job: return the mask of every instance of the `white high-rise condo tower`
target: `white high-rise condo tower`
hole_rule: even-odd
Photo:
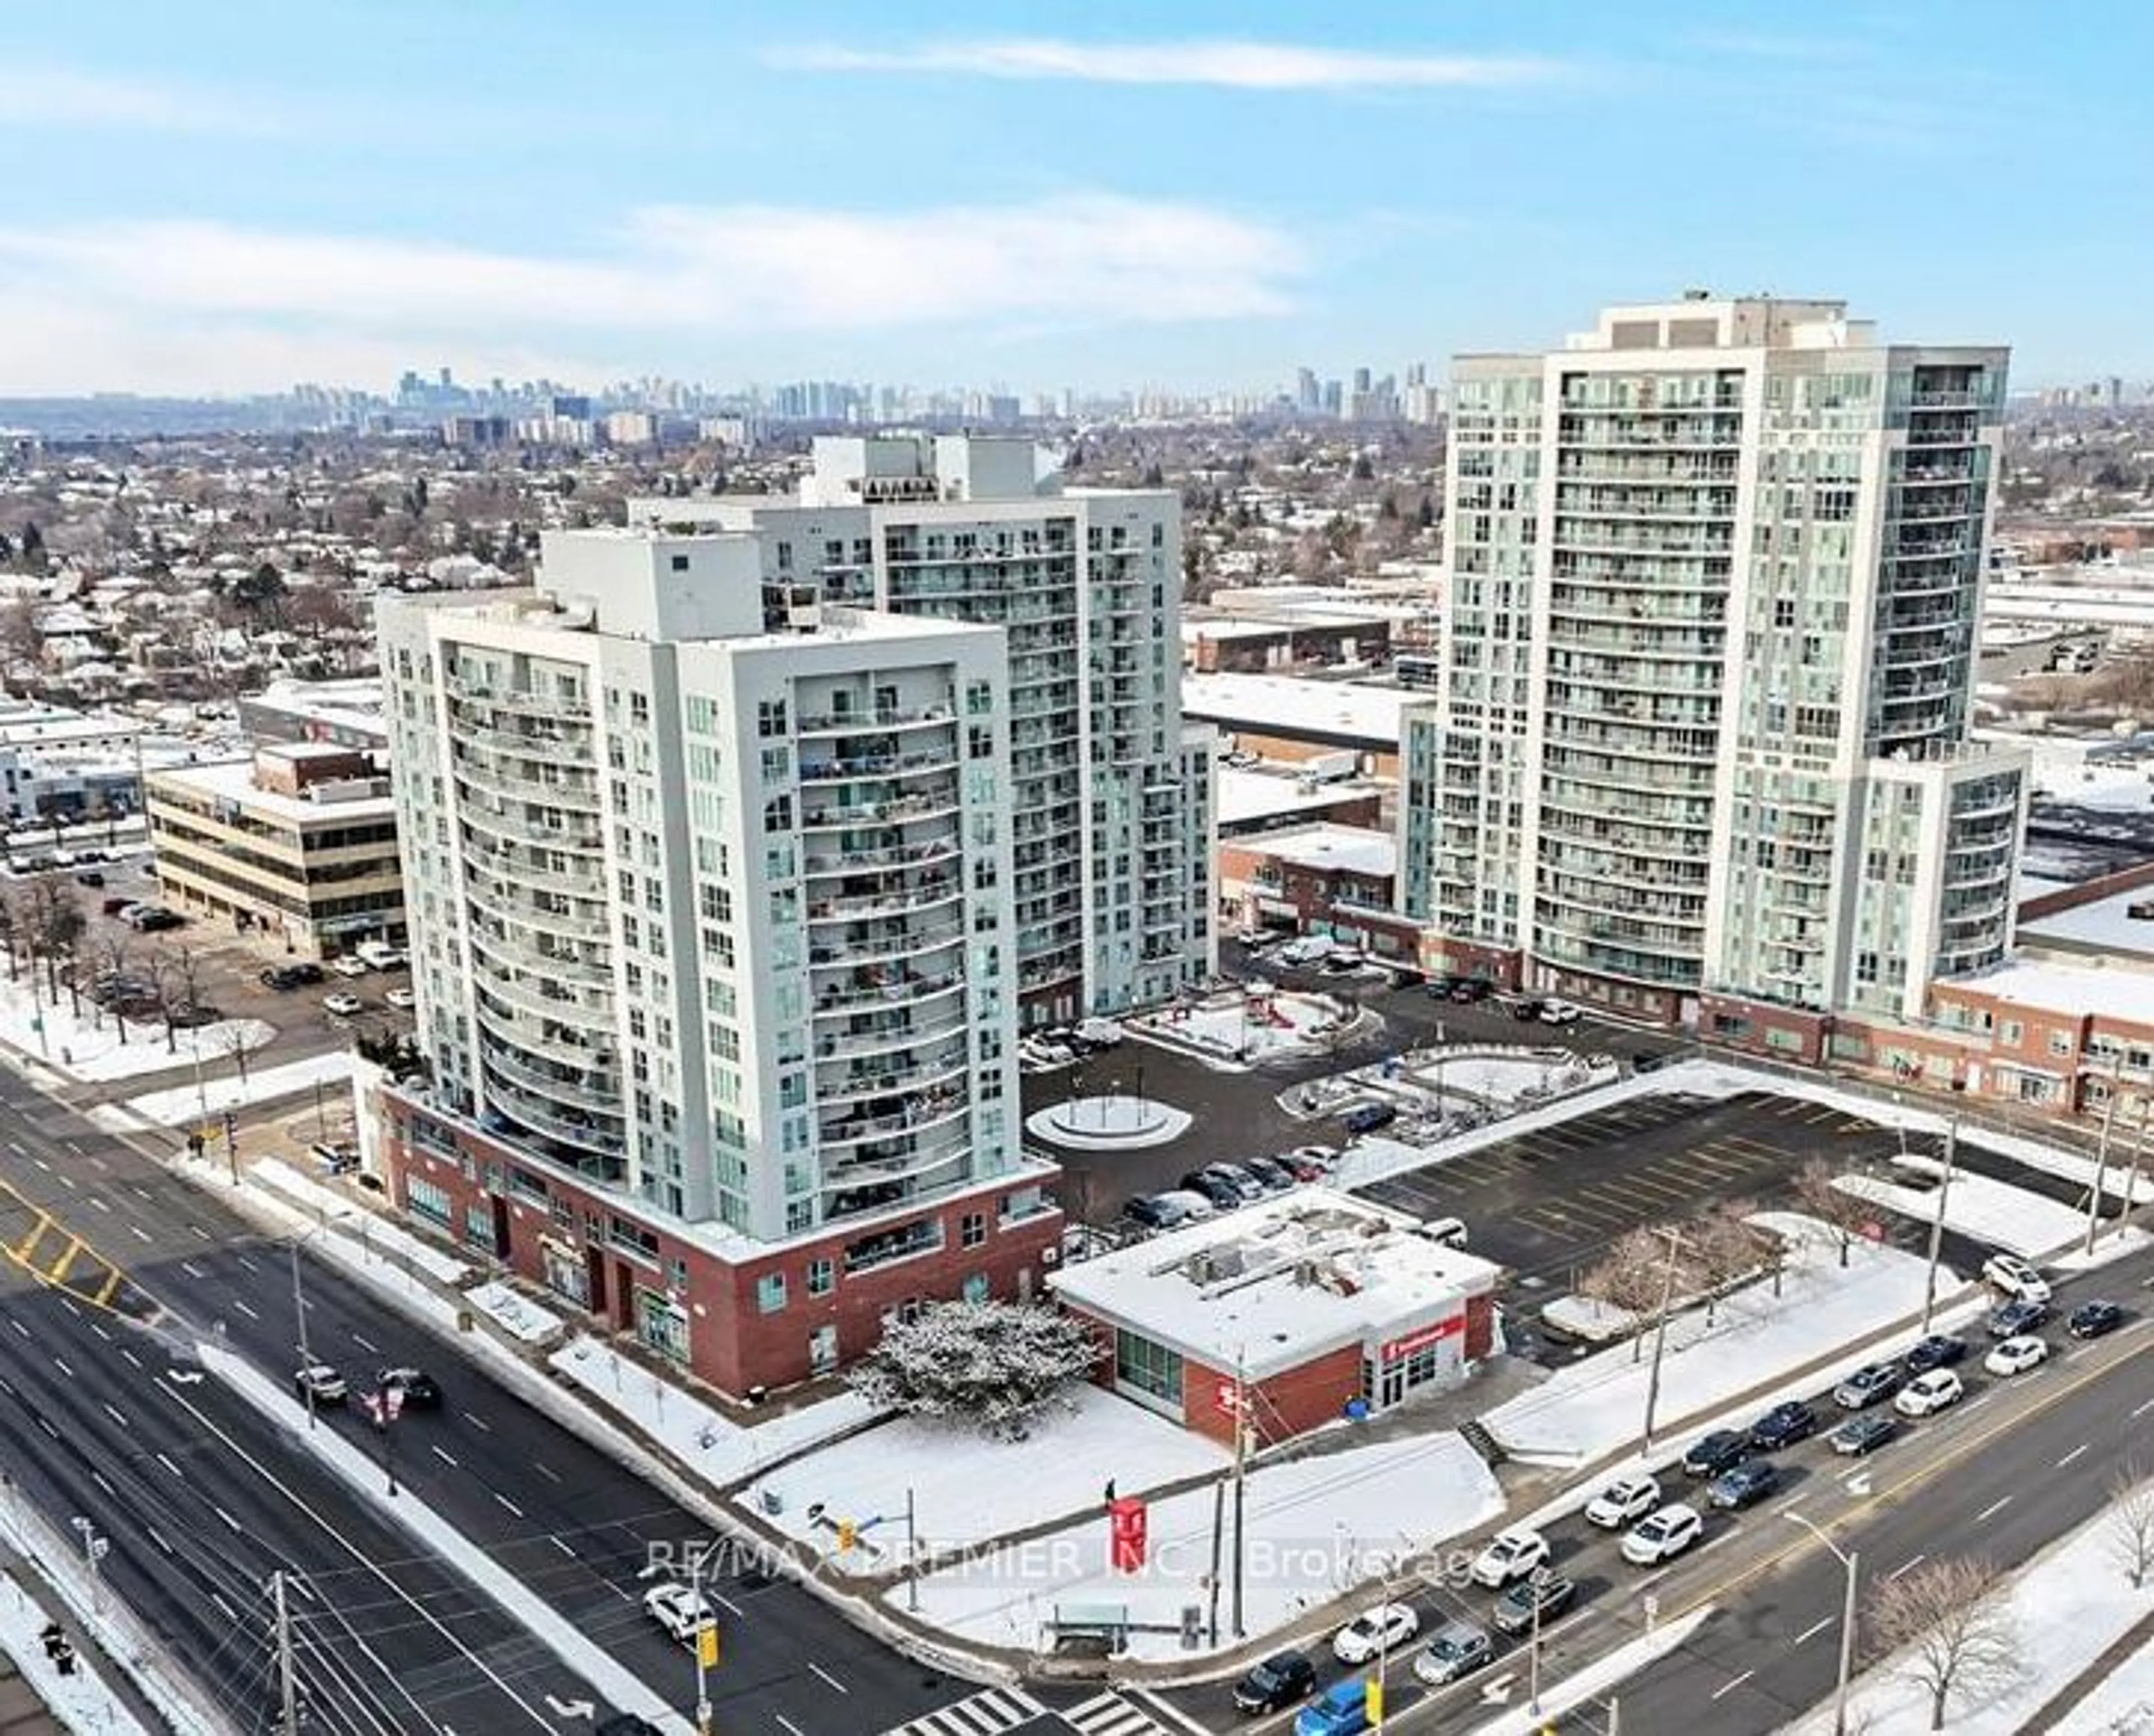
[[[1692,295],[1672,304],[1612,308],[1559,351],[1455,359],[1447,520],[1451,570],[1438,697],[1407,716],[1401,894],[1410,912],[1436,924],[1452,967],[1791,1053],[1819,1052],[1836,1014],[1917,1018],[1930,981],[1996,962],[2010,947],[2014,862],[2026,792],[2023,760],[1971,743],[1968,726],[2008,351],[1886,344],[1838,302]]]

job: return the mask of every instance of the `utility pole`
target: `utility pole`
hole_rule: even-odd
[[[1947,1207],[1956,1156],[1957,1114],[1948,1118],[1942,1156],[1943,1167],[1930,1231],[1923,1309],[1920,1330],[1925,1336],[1930,1333],[1936,1300]]]
[[[1654,1427],[1659,1395],[1667,1320],[1682,1238],[1678,1230],[1663,1226],[1657,1232],[1668,1238],[1668,1255],[1664,1269],[1656,1315],[1655,1338],[1640,1451],[1641,1455],[1649,1455],[1652,1450]]]
[[[299,1726],[292,1635],[287,1601],[285,1574],[280,1570],[272,1576],[280,1692],[280,1730],[283,1736],[299,1736]]]
[[[2100,1204],[2107,1173],[2107,1161],[2113,1125],[2121,1093],[2118,1079],[2113,1074],[2109,1079],[2097,1151],[2095,1175],[2090,1190],[2085,1252],[2090,1255],[2094,1253],[2100,1222]]]
[[[1224,1524],[1226,1479],[1222,1479],[1214,1484],[1215,1500],[1212,1521],[1210,1571],[1208,1577],[1208,1645],[1217,1647],[1219,1629],[1218,1616],[1222,1574],[1222,1559]]]
[[[907,1545],[907,1607],[910,1611],[917,1613],[919,1607],[918,1580],[920,1574],[919,1548],[914,1489],[908,1485],[906,1493],[906,1516]]]
[[[293,1294],[297,1321],[298,1344],[303,1371],[311,1371],[314,1362],[309,1345],[299,1238],[288,1244]],[[316,1396],[311,1376],[303,1376],[302,1383],[309,1431],[317,1427]]]
[[[690,1553],[691,1611],[697,1624],[693,1635],[696,1688],[696,1723],[698,1736],[711,1736],[713,1710],[708,1698],[707,1667],[716,1629],[716,1614],[705,1603],[700,1589],[706,1561],[706,1551],[699,1547]]]
[[[1245,1637],[1244,1608],[1244,1499],[1248,1425],[1248,1394],[1243,1357],[1238,1355],[1235,1389],[1235,1453],[1233,1468],[1233,1521],[1232,1610],[1232,1628],[1236,1639]]]

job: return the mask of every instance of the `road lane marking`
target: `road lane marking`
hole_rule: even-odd
[[[171,1556],[174,1552],[170,1544],[153,1525],[145,1528],[149,1536],[160,1550]]]
[[[41,1157],[34,1157],[32,1161],[40,1170],[48,1173],[51,1173],[51,1166],[47,1161]]]
[[[203,1269],[195,1265],[191,1262],[182,1259],[180,1263],[182,1271],[192,1279],[203,1279],[207,1275]]]
[[[212,1601],[227,1618],[237,1626],[239,1621],[238,1614],[222,1596],[213,1591],[209,1594]]]
[[[109,1202],[99,1195],[90,1195],[88,1202],[93,1207],[109,1214],[113,1209]]]
[[[1982,1392],[1974,1398],[1965,1401],[1959,1407],[1964,1412],[1970,1412],[1987,1403],[1997,1395],[1995,1389]]]
[[[806,1733],[781,1713],[773,1713],[774,1721],[794,1736],[806,1736]]]
[[[496,1501],[513,1516],[520,1519],[525,1517],[523,1510],[519,1508],[505,1495],[496,1490],[494,1496]]]
[[[130,1427],[127,1417],[110,1403],[106,1402],[102,1405],[107,1414],[112,1417],[115,1422],[123,1427]]]
[[[1984,1509],[1975,1516],[1975,1522],[1978,1524],[1985,1522],[1999,1512],[2013,1500],[2013,1496],[2007,1494]]]
[[[146,1201],[154,1201],[154,1196],[149,1189],[139,1184],[130,1184],[131,1191]]]
[[[12,1140],[7,1142],[8,1151],[19,1158],[28,1158],[29,1155],[22,1145]]]
[[[447,1452],[437,1444],[431,1446],[432,1453],[444,1463],[453,1468],[457,1467],[457,1461]]]
[[[543,1463],[533,1462],[532,1468],[554,1483],[559,1483],[563,1480],[559,1473]]]
[[[159,1463],[171,1474],[184,1480],[184,1474],[178,1465],[166,1453],[159,1452],[155,1456]]]
[[[19,1335],[27,1340],[32,1335],[27,1327],[18,1320],[10,1315],[8,1318],[8,1323]]]
[[[127,1228],[138,1239],[145,1243],[151,1243],[154,1239],[151,1234],[138,1225],[130,1223]]]
[[[2067,1467],[2085,1453],[2089,1449],[2088,1443],[2083,1443],[2073,1449],[2056,1462],[2056,1468],[2060,1469]]]
[[[206,1243],[211,1242],[213,1238],[208,1232],[198,1225],[190,1223],[187,1228],[191,1233]]]
[[[64,1377],[71,1381],[75,1378],[74,1372],[69,1365],[62,1358],[56,1355],[52,1357],[53,1364]]]
[[[1747,1670],[1724,1684],[1718,1689],[1713,1692],[1710,1698],[1716,1702],[1742,1686],[1753,1677],[1754,1671]]]
[[[1895,1582],[1922,1564],[1927,1559],[1926,1555],[1917,1554],[1891,1574],[1887,1577]]]
[[[1794,1636],[1791,1643],[1799,1646],[1835,1625],[1835,1617],[1825,1616]]]
[[[71,1190],[78,1189],[79,1185],[75,1179],[64,1172],[59,1172],[58,1178],[62,1183]]]
[[[564,1555],[573,1559],[576,1558],[576,1552],[559,1536],[549,1535],[549,1540]]]
[[[380,1354],[380,1346],[355,1330],[351,1334],[352,1340],[363,1350],[371,1354]]]
[[[250,1319],[258,1322],[261,1318],[258,1313],[243,1300],[233,1298],[232,1305],[236,1310],[242,1313]]]
[[[100,1339],[110,1343],[112,1335],[106,1329],[94,1321],[87,1322],[90,1330],[97,1335]]]
[[[2129,1418],[2135,1419],[2150,1410],[2154,1410],[2154,1399],[2149,1399],[2128,1412]]]
[[[482,1417],[467,1411],[462,1413],[466,1421],[483,1432],[492,1432],[492,1426]]]
[[[820,1678],[841,1694],[850,1694],[850,1689],[819,1666],[810,1661],[809,1669]],[[727,1605],[737,1616],[741,1613],[738,1606]],[[726,1601],[720,1599],[721,1604]]]
[[[59,1432],[48,1418],[40,1413],[34,1417],[38,1426],[56,1441],[60,1438]]]
[[[213,1505],[213,1510],[220,1519],[237,1534],[243,1534],[243,1529],[239,1522],[221,1507]]]
[[[737,1616],[743,1616],[746,1613],[741,1606],[712,1590],[708,1595],[712,1601]],[[843,1686],[833,1682],[832,1685],[841,1693],[850,1693]]]
[[[252,1272],[262,1269],[244,1254],[235,1254],[235,1260],[243,1269]]]
[[[94,1483],[108,1495],[112,1495],[116,1493],[109,1481],[97,1469],[92,1468],[89,1473]]]
[[[143,1366],[138,1356],[130,1350],[122,1347],[120,1352],[123,1358],[131,1366],[140,1370]]]

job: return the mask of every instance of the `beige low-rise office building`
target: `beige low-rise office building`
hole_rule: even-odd
[[[170,908],[283,939],[288,954],[311,958],[334,956],[371,937],[403,942],[406,927],[395,806],[387,779],[365,753],[324,743],[277,743],[258,747],[250,758],[182,767],[151,774],[145,781],[146,803],[162,900]]]

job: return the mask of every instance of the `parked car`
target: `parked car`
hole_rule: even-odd
[[[1656,1477],[1641,1473],[1620,1477],[1608,1485],[1586,1505],[1583,1514],[1589,1523],[1605,1529],[1618,1529],[1637,1520],[1661,1505],[1662,1490]]]
[[[289,963],[283,968],[292,973],[301,984],[309,986],[319,984],[325,981],[326,974],[323,965],[311,961],[299,961]]]
[[[334,1405],[345,1403],[349,1393],[348,1384],[340,1372],[332,1366],[318,1361],[309,1363],[296,1371],[293,1376],[294,1384],[302,1399],[310,1398],[315,1405]]]
[[[1893,1399],[1894,1408],[1899,1414],[1911,1417],[1929,1417],[1958,1402],[1964,1395],[1964,1385],[1958,1374],[1952,1368],[1941,1366],[1916,1376]]]
[[[2087,1340],[2104,1335],[2116,1330],[2123,1321],[2123,1311],[2118,1305],[2105,1299],[2093,1299],[2077,1306],[2066,1319],[2066,1331],[2075,1339]]]
[[[293,968],[288,966],[268,966],[258,973],[258,981],[263,986],[279,992],[288,992],[299,988],[302,980]]]
[[[1316,1672],[1313,1662],[1301,1652],[1289,1650],[1264,1659],[1250,1669],[1233,1687],[1233,1702],[1238,1711],[1252,1715],[1279,1712],[1309,1698],[1316,1687]]]
[[[74,877],[77,883],[89,888],[102,888],[105,884],[105,876],[101,871],[95,870],[87,870],[77,873]]]
[[[1339,1155],[1337,1148],[1318,1144],[1309,1144],[1297,1146],[1278,1160],[1288,1167],[1299,1181],[1314,1182],[1325,1179],[1336,1166]]]
[[[138,901],[123,896],[107,897],[100,902],[100,909],[102,915],[110,917],[121,917]]]
[[[1576,1600],[1576,1583],[1567,1577],[1549,1574],[1513,1585],[1493,1606],[1491,1619],[1495,1629],[1512,1636],[1529,1631],[1534,1624],[1536,1609],[1543,1626],[1563,1612]]]
[[[401,1010],[411,1010],[416,1007],[416,992],[411,987],[399,986],[387,989],[384,998],[385,1003],[390,1008]]]
[[[331,961],[329,968],[338,975],[349,978],[356,978],[370,974],[371,968],[365,961],[354,955],[345,955]]]
[[[339,1017],[349,1017],[359,1014],[363,1008],[364,1003],[358,996],[347,993],[334,993],[324,998],[321,1004],[327,1014]]]
[[[1541,1002],[1537,1016],[1540,1022],[1552,1025],[1566,1026],[1575,1024],[1581,1016],[1581,1009],[1572,1003],[1557,998],[1549,998]]]
[[[135,906],[124,918],[139,932],[158,932],[184,927],[187,919],[177,913],[156,906]]]
[[[1341,1117],[1341,1126],[1349,1135],[1357,1136],[1377,1131],[1396,1120],[1397,1111],[1391,1105],[1379,1103],[1363,1103],[1346,1111]]]
[[[1750,1433],[1750,1446],[1758,1453],[1780,1450],[1797,1443],[1815,1432],[1819,1418],[1808,1404],[1791,1400],[1774,1407],[1753,1425]]]
[[[703,1596],[693,1587],[669,1580],[651,1587],[643,1596],[645,1611],[675,1640],[685,1644],[692,1642],[700,1631],[716,1624],[716,1613]]]
[[[2000,1340],[2020,1336],[2033,1331],[2047,1320],[2049,1310],[2045,1303],[2026,1299],[2009,1301],[1993,1310],[1988,1317],[1986,1325],[1989,1336]]]
[[[1366,1703],[1368,1687],[1366,1678],[1359,1676],[1336,1682],[1325,1691],[1321,1697],[1299,1713],[1294,1726],[1295,1736],[1360,1736],[1369,1728]]]
[[[1736,1511],[1753,1505],[1777,1490],[1783,1480],[1779,1467],[1770,1460],[1755,1458],[1744,1461],[1712,1482],[1707,1489],[1708,1498],[1713,1507]]]
[[[1903,1366],[1910,1378],[1936,1370],[1950,1367],[1963,1361],[1968,1354],[1968,1345],[1963,1339],[1945,1335],[1932,1335],[1922,1339],[1903,1359]]]
[[[1686,1454],[1682,1467],[1687,1477],[1702,1479],[1718,1476],[1748,1456],[1750,1449],[1750,1437],[1743,1432],[1723,1429],[1713,1431],[1697,1442]]]
[[[1497,1590],[1523,1578],[1548,1564],[1551,1551],[1548,1540],[1538,1531],[1526,1528],[1513,1528],[1497,1534],[1471,1565],[1468,1574],[1473,1583]]]
[[[400,968],[406,962],[406,955],[403,950],[386,942],[371,940],[360,942],[355,949],[355,954],[375,970],[388,971]]]
[[[1521,1022],[1531,1022],[1538,1019],[1540,1015],[1542,1003],[1538,998],[1527,998],[1511,1003],[1509,1010],[1513,1019]]]
[[[1493,1644],[1491,1636],[1483,1629],[1464,1621],[1453,1621],[1439,1629],[1414,1662],[1412,1672],[1417,1680],[1429,1686],[1441,1686],[1454,1682],[1488,1664],[1493,1654]]]
[[[1300,1179],[1291,1167],[1276,1158],[1262,1156],[1253,1156],[1239,1160],[1239,1167],[1255,1177],[1268,1192],[1277,1192],[1289,1190],[1296,1186]]]
[[[356,1146],[348,1141],[316,1141],[310,1147],[310,1153],[328,1173],[334,1175],[344,1174],[357,1167],[360,1160],[360,1154]]]
[[[1848,1376],[1833,1391],[1833,1402],[1844,1408],[1860,1411],[1888,1398],[1905,1382],[1906,1374],[1897,1363],[1876,1363],[1865,1366]]]
[[[1196,1220],[1198,1215],[1189,1209],[1188,1197],[1176,1191],[1160,1194],[1134,1196],[1125,1202],[1123,1214],[1131,1221],[1150,1230],[1172,1230]],[[1208,1215],[1211,1209],[1207,1201],[1205,1215]]]
[[[163,1019],[174,1029],[197,1029],[217,1022],[222,1016],[215,1006],[200,1003],[180,1001],[166,1004],[163,1010]]]
[[[1492,992],[1492,985],[1485,979],[1470,977],[1453,980],[1449,986],[1447,998],[1454,1003],[1472,1003],[1485,1000]]]
[[[1865,1456],[1891,1439],[1899,1430],[1898,1418],[1888,1410],[1867,1412],[1848,1420],[1832,1431],[1826,1439],[1835,1454],[1855,1457]]]
[[[1250,1196],[1246,1194],[1240,1181],[1222,1165],[1212,1164],[1184,1173],[1178,1184],[1182,1190],[1199,1194],[1217,1210],[1233,1210],[1245,1203]]]
[[[2004,1294],[2019,1300],[2044,1303],[2049,1301],[2053,1293],[2048,1282],[2029,1262],[2008,1253],[1998,1253],[1986,1260],[1981,1272],[1985,1282]]]
[[[2049,1348],[2044,1340],[2027,1334],[2006,1339],[1990,1351],[1983,1363],[1986,1371],[2001,1377],[2009,1377],[2031,1371],[2047,1361]]]
[[[1620,1550],[1625,1561],[1642,1566],[1659,1565],[1677,1555],[1697,1541],[1702,1530],[1702,1519],[1695,1509],[1682,1504],[1672,1504],[1649,1515],[1625,1535]]]
[[[1409,1605],[1387,1602],[1365,1610],[1339,1630],[1333,1639],[1333,1652],[1340,1662],[1353,1666],[1375,1660],[1382,1651],[1396,1650],[1419,1634],[1419,1616]]]

